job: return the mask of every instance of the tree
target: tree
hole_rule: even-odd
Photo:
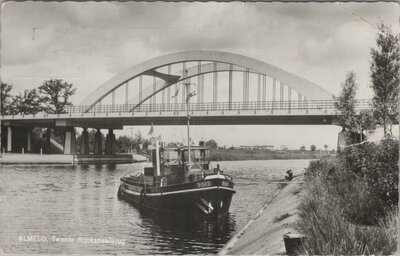
[[[0,109],[0,113],[1,115],[5,115],[10,114],[10,110],[12,99],[10,92],[13,86],[5,83],[1,83],[1,95],[0,102],[1,104]]]
[[[12,114],[35,114],[43,110],[42,103],[42,101],[38,94],[36,89],[31,89],[33,90],[25,90],[23,94],[21,94],[21,93],[13,98],[13,102],[12,103],[13,107],[11,113]]]
[[[326,144],[324,144],[324,148],[326,152],[329,147],[327,144]]]
[[[311,145],[310,148],[311,151],[315,151],[316,150],[316,146],[315,145]]]
[[[377,124],[375,119],[371,110],[364,109],[360,111],[359,114],[357,121],[357,126],[360,131],[360,136],[362,136],[364,130],[365,131],[371,131],[375,130]],[[360,141],[362,141],[362,138],[360,138]]]
[[[371,55],[372,59],[370,69],[371,73],[372,87],[374,95],[372,100],[373,102],[373,112],[378,125],[383,126],[385,138],[388,134],[388,125],[390,136],[393,122],[399,117],[398,106],[398,100],[400,68],[400,58],[399,35],[393,35],[390,27],[380,23],[378,26],[379,31],[376,39],[377,45],[377,49],[371,49]]]
[[[132,142],[132,146],[135,150],[139,151],[141,150],[140,145],[142,145],[142,150],[147,149],[149,144],[149,140],[144,138],[143,137],[140,131],[139,129],[135,135],[135,137]]]
[[[300,151],[306,151],[306,148],[303,144],[300,148]]]
[[[217,142],[215,140],[211,139],[205,143],[206,146],[212,148],[217,148],[218,146]]]
[[[135,142],[137,144],[142,144],[144,139],[143,138],[140,131],[139,129],[135,135],[134,143]]]
[[[125,153],[130,151],[131,144],[132,142],[131,138],[130,138],[126,136],[119,136],[116,140],[116,151],[119,153]]]
[[[51,113],[66,113],[66,106],[70,106],[73,104],[69,100],[70,97],[75,94],[76,88],[71,88],[74,86],[66,82],[61,79],[51,79],[43,82],[43,84],[39,87],[39,91],[41,95],[43,102],[45,102],[47,107],[46,110]]]
[[[346,77],[345,81],[342,85],[342,90],[339,96],[334,104],[337,110],[337,114],[339,125],[344,129],[348,131],[357,132],[357,118],[355,109],[355,105],[356,101],[355,98],[356,92],[358,85],[356,82],[356,76],[354,72],[349,72]]]

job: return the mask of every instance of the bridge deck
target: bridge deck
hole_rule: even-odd
[[[125,125],[132,125],[137,126],[154,124],[155,125],[185,125],[187,121],[185,111],[180,111],[176,112],[151,112],[129,113],[101,113],[97,114],[89,113],[82,114],[38,115],[33,116],[29,115],[25,116],[5,116],[2,121],[4,125],[45,127],[52,126],[68,126],[94,128],[111,128],[120,129]],[[252,111],[247,110],[245,111],[203,111],[191,112],[191,124],[196,125],[235,125],[280,124],[292,125],[310,124],[332,124],[335,115],[334,111],[320,110],[298,110]]]
[[[191,124],[195,125],[256,125],[260,124],[285,125],[326,125],[334,123],[336,114],[333,100],[331,101],[272,102],[208,103],[194,103],[190,105]],[[72,126],[76,127],[122,129],[124,125],[132,125],[136,126],[145,125],[182,125],[186,124],[186,104],[150,104],[140,106],[140,108],[131,111],[130,105],[105,105],[96,107],[89,112],[84,112],[85,106],[74,106],[69,109],[68,113],[60,114],[51,114],[41,113],[34,115],[26,115],[4,116],[2,118],[3,125],[46,127],[53,126]],[[369,101],[359,101],[356,108],[361,109],[368,107]]]

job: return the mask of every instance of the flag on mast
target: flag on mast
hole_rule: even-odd
[[[174,98],[178,96],[179,92],[179,86],[176,91],[175,90],[175,94],[170,98]]]

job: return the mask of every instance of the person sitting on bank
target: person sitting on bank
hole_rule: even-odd
[[[285,176],[285,179],[291,181],[293,178],[293,173],[291,169],[290,169],[285,172],[289,175]]]

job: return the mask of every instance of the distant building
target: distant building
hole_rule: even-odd
[[[242,149],[253,150],[274,150],[274,146],[272,145],[258,145],[250,146],[242,145],[238,148]]]

